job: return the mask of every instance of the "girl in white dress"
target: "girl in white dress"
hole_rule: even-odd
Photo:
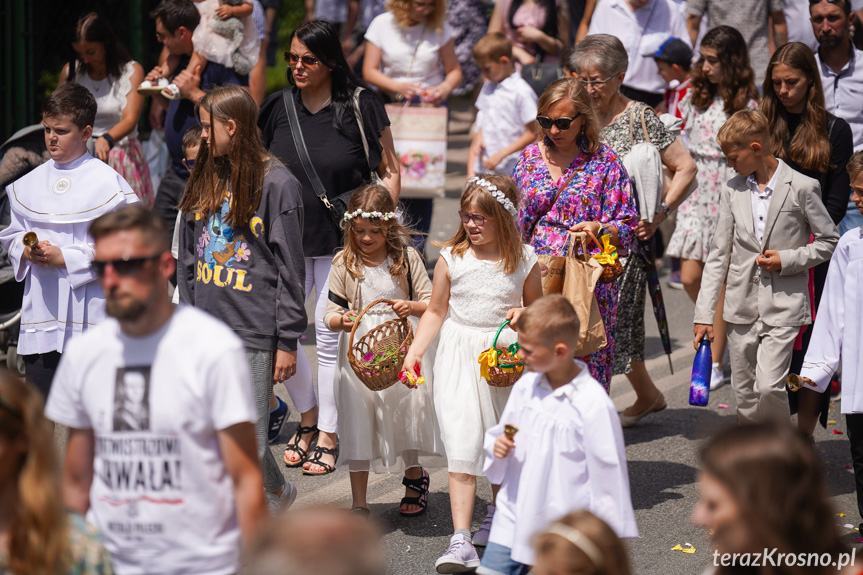
[[[358,314],[370,303],[379,299],[393,300],[392,306],[377,304],[361,318],[354,337],[355,343],[372,329],[391,319],[410,317],[415,330],[417,318],[423,314],[431,297],[431,283],[420,255],[410,246],[410,231],[397,221],[392,195],[381,185],[369,185],[356,190],[349,202],[344,225],[345,248],[334,259],[329,275],[329,299],[323,323],[334,331],[340,331],[335,395],[341,433],[340,465],[349,468],[352,493],[352,512],[367,515],[369,511],[366,499],[369,470],[379,473],[405,473],[403,483],[407,489],[400,507],[401,515],[410,517],[422,514],[427,506],[429,474],[423,467],[442,467],[445,463],[442,444],[433,413],[431,378],[414,390],[397,384],[381,391],[371,391],[357,377],[348,362],[350,333]],[[327,465],[313,459],[314,464]]]
[[[435,268],[432,296],[405,361],[405,369],[410,370],[419,362],[424,373],[434,373],[434,404],[448,460],[450,499],[455,533],[446,553],[435,563],[439,573],[451,573],[473,569],[480,564],[473,544],[486,544],[495,507],[490,506],[482,529],[472,538],[470,531],[477,477],[483,474],[484,455],[483,442],[485,431],[496,424],[509,396],[510,388],[490,387],[480,376],[479,354],[490,348],[500,324],[512,317],[512,311],[542,296],[540,273],[536,255],[531,247],[522,244],[516,218],[519,199],[518,189],[508,176],[486,176],[469,179],[462,195],[459,213],[462,223],[453,238],[446,242]],[[440,336],[432,371],[430,359],[422,367],[425,352],[439,331]],[[505,329],[497,344],[507,346],[517,339],[514,331]]]

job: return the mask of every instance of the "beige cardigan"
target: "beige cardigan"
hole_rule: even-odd
[[[360,298],[360,282],[347,271],[341,251],[334,259],[329,274],[329,289],[330,295],[348,301],[350,311],[360,312],[356,305]],[[408,258],[412,278],[414,301],[429,303],[431,297],[432,285],[423,260],[417,251],[413,247],[407,248]],[[331,320],[344,314],[346,310],[331,298],[327,302],[326,314],[323,319],[325,326],[329,328]],[[398,278],[400,286],[409,294],[406,275]]]

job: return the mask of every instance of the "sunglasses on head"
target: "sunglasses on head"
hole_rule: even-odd
[[[844,4],[844,3],[849,0],[826,0],[828,3],[833,4],[840,4],[840,3]],[[812,5],[820,3],[823,0],[809,0],[809,4]]]
[[[147,262],[156,260],[160,258],[162,254],[155,254],[155,255],[144,257],[112,260],[106,261],[93,260],[90,265],[98,277],[104,277],[106,268],[110,265],[116,274],[120,276],[128,276],[133,275],[139,272]]]
[[[295,54],[286,52],[285,57],[286,61],[288,61],[291,66],[295,66],[299,62],[301,61],[305,67],[313,67],[318,65],[320,61],[313,56],[306,55],[301,57]]]
[[[563,117],[552,120],[551,118],[539,114],[536,119],[540,126],[542,128],[546,130],[551,129],[552,126],[556,126],[559,130],[564,131],[568,130],[571,126],[572,122],[582,114],[578,113],[573,117]]]

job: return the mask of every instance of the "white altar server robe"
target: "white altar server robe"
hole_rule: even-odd
[[[863,362],[861,334],[863,330],[863,297],[860,292],[863,282],[863,228],[855,228],[845,233],[841,238],[832,256],[822,298],[818,308],[810,342],[803,365],[801,376],[811,379],[820,391],[824,391],[830,383],[832,376],[842,363],[842,388],[841,413],[863,413]]]
[[[103,321],[105,316],[104,294],[90,265],[94,254],[93,241],[88,232],[90,224],[99,216],[139,200],[125,179],[105,163],[86,153],[79,158],[63,165],[50,160],[9,185],[6,189],[11,209],[11,224],[0,232],[0,241],[9,254],[17,281],[25,281],[25,288],[18,351],[21,356],[55,351],[62,352],[68,339]],[[24,245],[22,239],[27,231],[34,231],[40,241],[46,240],[61,249],[65,262],[65,268],[38,266],[23,258]]]
[[[638,534],[631,498],[622,430],[615,407],[601,385],[591,376],[585,363],[574,359],[581,371],[573,381],[553,391],[545,377],[529,371],[515,384],[498,424],[487,431],[485,438],[485,473],[490,483],[502,485],[497,497],[495,514],[489,540],[511,549],[511,559],[532,566],[535,557],[531,542],[532,537],[569,512],[586,508],[608,523],[621,538],[636,538]],[[493,456],[494,441],[503,433],[506,423],[518,427],[514,450],[504,459]]]

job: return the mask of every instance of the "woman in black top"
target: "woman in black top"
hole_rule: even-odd
[[[850,194],[850,179],[845,167],[853,151],[853,135],[847,122],[826,112],[819,70],[811,50],[803,43],[793,42],[785,45],[774,53],[767,69],[760,107],[770,122],[773,153],[795,170],[819,181],[821,188],[821,198],[835,225],[843,219]],[[829,388],[823,395],[805,388],[789,396],[793,412],[798,411],[798,427],[810,436],[813,434],[820,413],[822,425],[826,425],[826,414],[829,403]],[[814,304],[816,308],[820,300],[830,262],[825,262],[813,268],[811,279],[814,290]],[[794,351],[790,371],[799,374],[808,344],[811,331],[811,325],[803,332],[801,349]]]
[[[290,467],[304,466],[304,473],[318,475],[332,472],[335,464],[337,421],[333,385],[338,336],[322,324],[328,294],[327,280],[333,256],[341,241],[325,204],[317,194],[295,144],[284,97],[292,97],[308,156],[330,199],[370,181],[370,166],[374,168],[384,185],[397,201],[400,184],[399,171],[388,120],[383,104],[370,90],[363,90],[358,98],[368,149],[367,160],[352,101],[356,87],[366,87],[354,74],[345,60],[336,29],[327,22],[314,20],[300,26],[291,36],[289,52],[284,55],[289,67],[290,88],[269,97],[261,106],[259,124],[266,147],[289,168],[301,183],[304,212],[303,248],[306,261],[306,295],[316,291],[315,325],[318,362],[318,405],[302,412],[300,427],[285,450],[284,461]],[[307,379],[311,386],[311,370],[307,359],[300,353],[297,377]],[[307,461],[308,449],[318,431],[322,432],[315,449]]]

